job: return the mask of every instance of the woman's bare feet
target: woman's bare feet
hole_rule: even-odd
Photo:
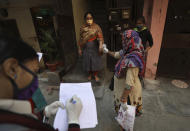
[[[93,76],[95,77],[95,81],[98,82],[100,81],[99,77],[96,75],[97,76]]]
[[[89,82],[90,81],[92,80],[92,76],[90,74],[88,77]]]

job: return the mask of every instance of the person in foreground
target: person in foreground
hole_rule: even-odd
[[[107,49],[105,45],[103,45],[103,49],[104,53],[107,53],[117,59],[119,59],[115,67],[114,84],[114,89],[115,109],[117,113],[119,109],[119,108],[125,104],[127,103],[136,107],[136,114],[137,116],[141,114],[142,104],[142,89],[140,81],[138,75],[143,75],[144,71],[144,49],[139,36],[137,32],[133,30],[127,30],[122,33],[122,41],[123,49],[117,52],[112,52]]]
[[[74,104],[70,101],[72,100],[68,100],[65,106],[60,102],[56,101],[51,104],[46,106],[40,113],[35,113],[33,103],[28,99],[19,99],[26,93],[30,94],[32,98],[32,96],[35,91],[32,90],[33,85],[38,81],[37,74],[39,67],[38,56],[34,49],[27,44],[21,40],[7,36],[0,35],[0,131],[10,131],[14,130],[18,131],[23,130],[21,131],[26,131],[30,130],[35,131],[55,131],[55,129],[49,125],[39,120],[41,118],[38,116],[44,116],[44,121],[46,121],[50,116],[55,115],[59,107],[67,110],[69,127],[69,131],[80,131],[79,121],[79,117],[82,109],[82,105],[81,100],[76,95],[71,98],[77,102]]]

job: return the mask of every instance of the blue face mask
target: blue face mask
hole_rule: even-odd
[[[138,30],[139,29],[142,29],[144,27],[141,25],[137,25]]]
[[[24,87],[26,88],[17,94],[17,99],[22,100],[27,100],[31,98],[32,98],[33,95],[38,88],[38,78],[36,77],[34,77],[31,83],[26,87]]]

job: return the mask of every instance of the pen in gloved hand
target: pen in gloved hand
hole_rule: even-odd
[[[70,101],[72,104],[76,104],[76,101],[72,98]]]
[[[79,124],[79,117],[82,110],[82,106],[83,107],[81,99],[75,95],[70,99],[68,99],[66,103],[66,107],[68,119],[68,123],[70,124],[75,123],[75,124]]]

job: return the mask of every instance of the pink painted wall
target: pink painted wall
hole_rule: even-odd
[[[145,16],[146,24],[148,27],[149,29],[151,27],[152,13],[153,4],[153,0],[144,0],[144,4],[143,13],[144,18]]]
[[[151,25],[150,30],[152,34],[154,42],[154,46],[149,50],[147,60],[145,76],[146,78],[155,79],[156,76],[157,66],[159,58],[160,51],[162,40],[163,34],[165,23],[166,16],[167,12],[168,2],[170,0],[155,0],[153,1],[152,12]],[[145,2],[148,2],[150,0],[145,0]],[[146,6],[146,3],[145,4]]]

